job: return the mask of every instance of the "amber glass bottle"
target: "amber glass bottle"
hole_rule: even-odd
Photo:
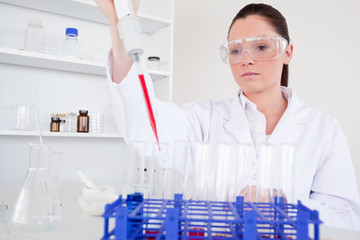
[[[77,120],[77,132],[84,132],[88,133],[89,131],[89,120],[88,111],[86,110],[80,110],[79,113],[81,115],[78,115]]]
[[[60,128],[60,121],[59,117],[51,117],[50,127],[50,131],[53,132],[59,132]]]

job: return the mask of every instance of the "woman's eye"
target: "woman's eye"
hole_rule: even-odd
[[[269,48],[265,45],[260,45],[256,47],[257,50],[264,51],[268,49]]]
[[[230,51],[231,55],[237,55],[241,53],[241,51],[237,49],[232,50]]]

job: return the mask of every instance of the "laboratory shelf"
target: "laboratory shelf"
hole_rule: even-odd
[[[44,137],[65,137],[86,138],[116,138],[121,139],[124,137],[120,134],[106,133],[87,133],[67,132],[43,132],[42,135]],[[37,131],[31,131],[11,130],[0,130],[0,136],[39,136],[39,132]]]
[[[33,1],[25,0],[0,0],[1,2],[18,6],[62,15],[81,19],[95,22],[107,24],[107,20],[106,19],[98,8],[94,0],[32,0]],[[152,33],[157,31],[171,24],[171,21],[168,19],[156,16],[149,14],[139,12],[138,16],[139,16],[142,28],[145,33]]]
[[[56,70],[74,72],[90,74],[101,75],[106,75],[105,68],[105,63],[88,60],[80,59],[47,54],[13,49],[5,48],[0,48],[0,62],[2,63],[20,65],[24,66],[42,68]]]
[[[147,70],[153,80],[162,79],[160,78],[169,77],[170,75],[170,73],[166,71],[158,70],[149,69]]]
[[[60,56],[41,53],[12,49],[0,47],[0,63],[19,65],[30,67],[34,67],[55,70],[72,72],[97,75],[106,76],[106,64],[103,62],[94,61],[90,60],[72,58]],[[166,71],[155,70],[149,69],[148,71],[151,76],[153,80],[155,80],[170,76],[170,73]]]

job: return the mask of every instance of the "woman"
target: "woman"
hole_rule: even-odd
[[[360,230],[360,203],[353,166],[345,137],[335,119],[326,113],[312,108],[299,99],[293,90],[287,87],[288,77],[288,65],[292,57],[293,45],[289,43],[289,35],[285,18],[273,7],[263,4],[252,4],[245,6],[235,17],[228,31],[228,43],[220,47],[223,61],[229,63],[235,80],[240,88],[238,95],[231,99],[216,102],[206,101],[189,104],[181,108],[171,103],[161,102],[155,98],[150,75],[145,75],[156,117],[160,142],[170,142],[177,140],[189,141],[250,143],[258,153],[260,143],[291,143],[296,145],[296,160],[295,187],[296,195],[305,205],[320,212],[320,217],[326,225]],[[121,127],[127,141],[135,140],[154,141],[154,136],[149,123],[137,75],[131,59],[127,57],[117,31],[117,19],[112,0],[97,0],[98,5],[107,18],[110,24],[112,43],[112,50],[109,56],[108,72],[115,108],[115,113],[118,119],[123,118]],[[241,193],[247,195],[247,188]]]

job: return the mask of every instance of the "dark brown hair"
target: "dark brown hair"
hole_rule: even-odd
[[[290,40],[287,23],[286,20],[280,12],[276,9],[269,5],[260,3],[258,4],[250,4],[241,9],[234,18],[229,28],[229,31],[236,20],[245,18],[251,15],[256,15],[261,16],[267,19],[272,26],[274,27],[275,31],[289,42]],[[289,69],[288,65],[284,64],[282,72],[281,81],[281,86],[288,86],[288,81]]]

